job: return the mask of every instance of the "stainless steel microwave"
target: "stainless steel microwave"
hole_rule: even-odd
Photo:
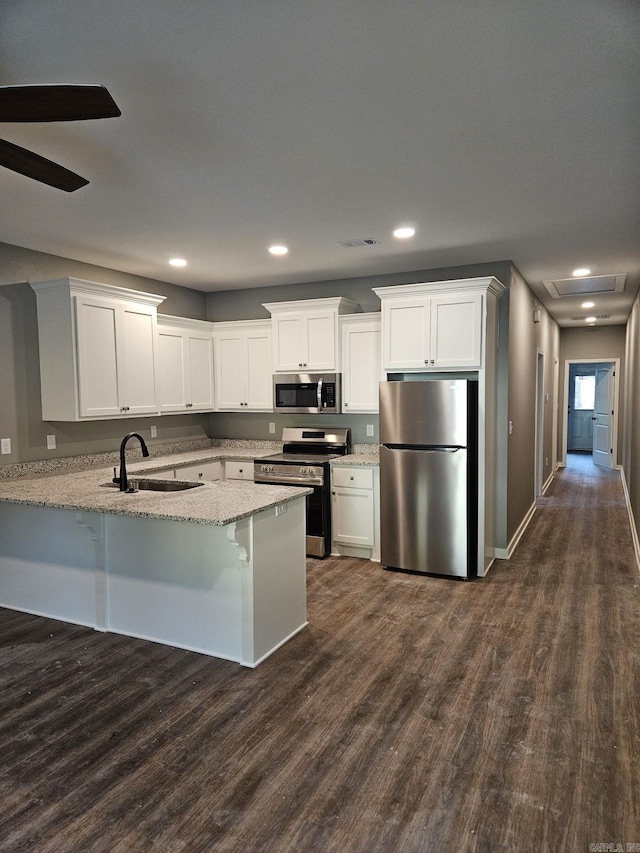
[[[276,412],[287,413],[332,414],[341,412],[340,394],[341,388],[341,375],[334,373],[309,373],[307,374],[275,374],[273,378],[274,390],[274,407]]]

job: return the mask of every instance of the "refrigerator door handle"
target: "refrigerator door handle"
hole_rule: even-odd
[[[423,453],[455,453],[461,450],[465,450],[464,446],[444,446],[440,447],[432,446],[408,445],[402,445],[384,444],[383,446],[395,453],[412,452],[419,451]]]

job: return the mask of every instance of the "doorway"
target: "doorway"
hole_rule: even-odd
[[[619,358],[598,360],[577,359],[565,361],[564,407],[563,430],[563,466],[567,465],[567,452],[589,454],[595,464],[608,468],[615,468],[617,456],[617,425]]]

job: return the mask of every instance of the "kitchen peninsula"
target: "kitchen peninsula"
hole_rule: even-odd
[[[187,649],[254,667],[306,625],[305,504],[306,489],[233,481],[206,483],[178,492],[139,491],[128,495],[111,486],[112,469],[99,468],[81,472],[0,480],[0,606]],[[162,477],[157,460],[131,465],[133,476]]]

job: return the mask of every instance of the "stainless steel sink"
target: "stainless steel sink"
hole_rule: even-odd
[[[142,479],[128,478],[129,486],[135,490],[146,490],[162,492],[173,492],[186,490],[205,485],[200,482],[195,482],[171,480],[162,480]],[[106,486],[118,488],[118,483],[109,482],[104,484]]]

